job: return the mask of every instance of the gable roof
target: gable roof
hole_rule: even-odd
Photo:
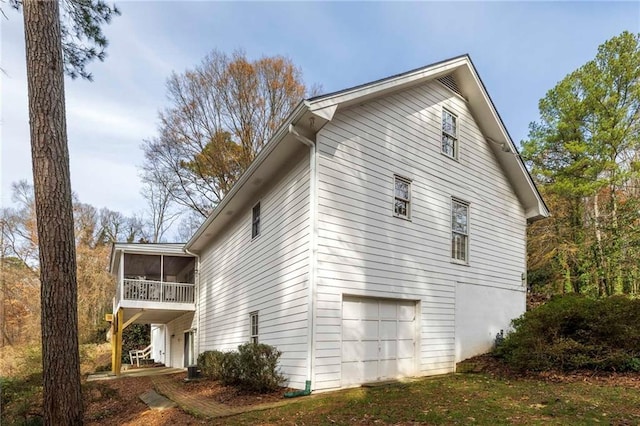
[[[434,80],[438,80],[452,91],[466,100],[472,115],[523,206],[527,220],[531,222],[549,216],[549,211],[526,168],[522,159],[469,56],[465,54],[392,76],[342,90],[304,100],[297,106],[265,146],[251,165],[187,243],[184,249],[197,251],[204,247],[231,220],[231,216],[252,199],[261,184],[269,180],[302,145],[291,132],[293,125],[299,134],[313,140],[317,132],[341,109]]]

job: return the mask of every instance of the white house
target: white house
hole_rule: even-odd
[[[122,265],[120,285],[137,276],[144,282],[148,274],[127,270],[127,257],[149,250],[156,256],[183,256],[184,275],[189,273],[186,259],[195,259],[192,282],[173,271],[164,274],[162,285],[193,284],[194,298],[186,305],[176,304],[169,314],[157,315],[165,306],[133,306],[132,301],[116,300],[115,308],[123,320],[154,322],[153,343],[158,358],[172,366],[185,366],[206,349],[230,350],[250,340],[277,346],[283,353],[280,365],[291,387],[303,388],[308,380],[314,390],[332,389],[404,376],[422,376],[455,371],[456,362],[490,349],[496,335],[525,310],[526,282],[526,225],[549,214],[471,61],[466,55],[408,72],[301,102],[205,223],[179,251],[164,253],[165,246],[114,245],[112,271]]]

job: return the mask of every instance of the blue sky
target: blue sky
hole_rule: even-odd
[[[402,72],[465,53],[470,55],[515,143],[527,137],[528,124],[538,118],[537,103],[559,80],[594,56],[600,44],[625,30],[640,32],[640,2],[257,2],[127,2],[115,2],[123,13],[104,29],[110,43],[106,62],[90,64],[95,82],[66,80],[67,112],[72,184],[81,201],[130,214],[143,212],[145,205],[139,194],[138,167],[144,159],[139,144],[155,135],[158,110],[166,106],[165,81],[172,71],[179,73],[197,64],[213,48],[226,52],[243,48],[251,59],[264,55],[286,55],[301,68],[307,84],[320,84],[326,93]],[[6,74],[1,76],[0,185],[2,206],[11,204],[11,182],[31,178],[22,16],[7,9],[8,20],[0,18],[0,66]]]

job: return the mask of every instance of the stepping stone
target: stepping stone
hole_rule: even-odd
[[[150,390],[138,396],[150,409],[155,410],[163,410],[171,408],[178,406],[176,403],[159,394],[154,390]]]

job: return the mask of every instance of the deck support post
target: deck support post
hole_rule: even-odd
[[[112,365],[112,373],[118,376],[121,372],[122,346],[122,339],[124,312],[121,307],[114,316],[111,326]]]
[[[116,372],[116,345],[117,323],[117,314],[112,317],[110,324],[110,332],[111,354],[111,371],[114,375]]]

